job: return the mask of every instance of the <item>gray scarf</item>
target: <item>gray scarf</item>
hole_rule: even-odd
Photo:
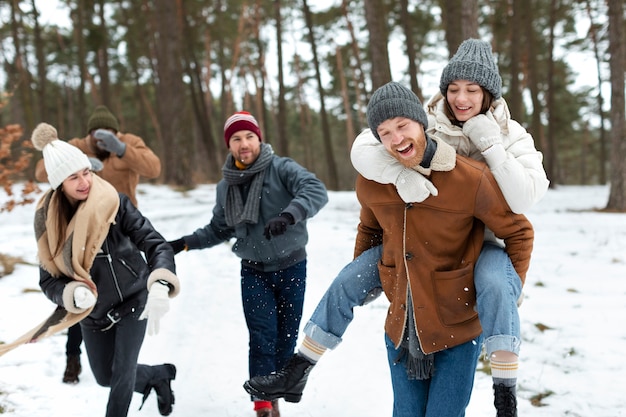
[[[407,374],[409,380],[424,380],[428,379],[432,376],[434,369],[434,354],[424,354],[421,349],[417,335],[414,318],[411,293],[409,288],[408,301],[408,316],[407,325],[405,330],[403,339],[400,346],[400,351],[396,360],[396,364],[407,356],[406,363]]]
[[[247,223],[256,224],[258,220],[262,188],[266,169],[271,162],[274,153],[271,145],[262,143],[260,154],[256,161],[249,166],[244,170],[237,168],[232,154],[229,154],[222,169],[224,179],[228,185],[225,208],[225,218],[227,225],[231,227],[241,223]],[[250,185],[245,204],[242,196],[244,186],[250,183]]]

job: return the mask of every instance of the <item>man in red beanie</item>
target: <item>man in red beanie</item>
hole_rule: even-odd
[[[217,184],[215,205],[210,223],[191,234],[170,242],[175,253],[185,250],[209,248],[236,237],[232,250],[241,260],[241,283],[243,308],[249,332],[249,377],[268,374],[282,368],[292,355],[296,344],[303,306],[306,277],[306,244],[308,240],[306,220],[316,214],[328,201],[325,185],[314,175],[291,159],[275,155],[270,145],[263,142],[259,124],[249,112],[238,112],[229,117],[224,126],[224,140],[230,152],[223,167],[223,179]],[[257,417],[279,417],[277,401],[264,401],[252,396]]]

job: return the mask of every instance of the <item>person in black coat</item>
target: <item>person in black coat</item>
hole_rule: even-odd
[[[43,151],[44,162],[51,188],[40,200],[35,215],[35,227],[40,265],[40,286],[47,297],[67,311],[66,321],[69,325],[80,322],[91,369],[99,385],[110,387],[106,417],[121,417],[127,415],[133,392],[143,393],[143,402],[155,388],[160,415],[171,414],[174,398],[171,383],[177,373],[174,364],[150,365],[136,364],[146,330],[152,335],[158,332],[160,319],[169,309],[169,298],[178,294],[180,287],[175,271],[174,253],[165,240],[124,194],[119,194],[110,183],[92,174],[87,156],[77,148],[58,139],[55,127],[41,123],[33,133],[32,141],[36,148]]]

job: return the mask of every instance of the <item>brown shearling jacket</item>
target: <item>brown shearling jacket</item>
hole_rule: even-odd
[[[390,304],[384,330],[399,348],[407,319],[407,297],[410,284],[417,333],[423,352],[432,353],[462,344],[478,336],[482,331],[475,309],[476,297],[473,281],[474,266],[482,248],[485,225],[506,242],[506,250],[523,284],[529,266],[534,234],[532,226],[525,216],[513,213],[506,202],[492,174],[484,163],[456,155],[456,167],[447,171],[432,171],[429,178],[439,191],[438,196],[431,196],[421,203],[404,203],[397,193],[394,184],[381,184],[358,176],[356,184],[356,193],[362,207],[355,248],[355,256],[376,245],[383,244],[383,254],[379,264],[381,283]]]

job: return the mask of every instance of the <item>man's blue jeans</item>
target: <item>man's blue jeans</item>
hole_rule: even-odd
[[[306,282],[306,259],[288,268],[272,272],[263,272],[247,267],[241,267],[241,284],[243,309],[250,337],[249,344],[249,376],[267,375],[283,367],[293,354],[297,340],[302,315]]]
[[[342,269],[326,291],[304,329],[305,334],[317,343],[330,349],[334,349],[342,340],[342,336],[354,317],[353,308],[365,304],[378,296],[382,291],[378,268],[378,263],[382,256],[382,245],[367,250]]]
[[[497,245],[485,242],[475,267],[474,279],[477,296],[477,310],[483,331],[487,356],[497,350],[504,350],[519,354],[521,338],[517,301],[521,293],[521,281],[504,249]],[[304,329],[305,334],[322,346],[333,349],[341,342],[341,338],[353,318],[353,308],[369,302],[373,294],[379,294],[381,285],[377,266],[382,254],[382,245],[367,250],[341,270],[322,298]]]
[[[385,334],[385,341],[387,349],[394,397],[393,417],[464,417],[466,408],[469,403],[473,387],[476,364],[481,350],[482,336],[460,345],[434,353],[434,363],[435,371],[430,379],[422,380],[409,380],[407,376],[406,363],[406,354],[403,360],[398,361],[399,351],[395,349],[393,342]]]

